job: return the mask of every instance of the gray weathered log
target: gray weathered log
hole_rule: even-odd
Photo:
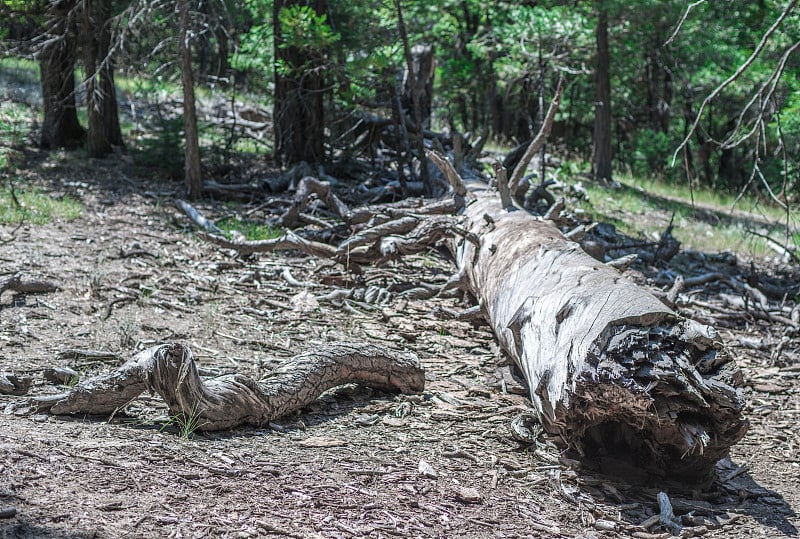
[[[744,434],[748,424],[742,417],[742,376],[713,329],[682,318],[649,293],[584,253],[578,244],[567,240],[552,223],[519,211],[509,212],[502,208],[496,194],[480,183],[467,183],[475,198],[465,206],[465,228],[480,239],[479,247],[467,240],[453,245],[454,253],[471,290],[479,300],[502,347],[520,367],[527,380],[533,404],[547,432],[586,459],[611,472],[620,464],[646,473],[702,481],[713,467]]]
[[[180,344],[164,344],[142,351],[119,368],[107,374],[81,382],[69,392],[30,399],[31,411],[48,411],[54,414],[110,414],[124,406],[145,391],[156,392],[165,399],[171,414],[184,414],[202,431],[220,430],[242,425],[261,425],[307,406],[326,390],[346,383],[356,383],[383,390],[416,393],[424,389],[424,374],[416,354],[393,351],[376,345],[360,343],[333,343],[320,346],[313,351],[298,355],[281,365],[266,378],[259,381],[237,374],[204,381],[200,376],[190,350]]]

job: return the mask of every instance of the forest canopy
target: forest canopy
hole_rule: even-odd
[[[414,177],[413,158],[421,159],[414,142],[417,121],[436,132],[465,134],[468,145],[491,143],[511,147],[529,141],[538,130],[559,78],[565,78],[564,95],[551,134],[561,156],[591,165],[594,177],[609,180],[613,169],[739,193],[747,187],[780,205],[798,194],[800,141],[799,12],[795,2],[664,1],[626,2],[480,2],[473,0],[408,1],[254,0],[238,3],[219,1],[4,0],[0,5],[0,37],[7,70],[11,58],[36,60],[41,67],[43,91],[47,93],[40,145],[49,147],[88,145],[90,155],[102,155],[115,146],[154,144],[167,148],[182,147],[186,127],[159,114],[147,117],[152,138],[135,137],[140,123],[135,100],[146,94],[150,99],[180,80],[181,72],[193,74],[191,85],[201,89],[200,99],[213,104],[246,102],[271,111],[269,134],[243,136],[243,125],[225,131],[201,118],[199,139],[205,161],[218,149],[252,151],[281,163],[342,161],[371,147],[377,121],[403,128],[412,135],[407,147],[409,174]],[[86,120],[71,117],[75,96],[93,112]],[[115,74],[131,82],[113,99]],[[184,25],[188,57],[181,59],[180,25]],[[118,127],[116,101],[122,105],[122,133]]]

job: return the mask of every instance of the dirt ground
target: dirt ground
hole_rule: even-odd
[[[436,307],[459,308],[457,299],[416,300],[401,293],[421,283],[444,283],[453,269],[434,251],[368,271],[361,279],[328,262],[286,251],[242,260],[195,237],[186,219],[170,204],[177,185],[157,184],[117,159],[84,161],[32,156],[25,175],[55,197],[66,192],[80,200],[85,208],[81,218],[38,226],[1,226],[0,280],[14,273],[58,284],[59,291],[36,296],[5,292],[0,298],[0,370],[34,378],[31,394],[60,391],[41,377],[45,367],[71,367],[86,376],[109,370],[116,362],[58,359],[64,349],[106,350],[127,358],[139,349],[161,342],[182,342],[193,348],[205,375],[239,372],[257,377],[286,358],[322,343],[340,340],[374,342],[418,353],[427,372],[423,395],[390,395],[351,385],[330,391],[306,410],[261,428],[242,428],[222,433],[185,435],[157,398],[144,395],[110,418],[0,414],[0,537],[257,537],[334,538],[445,537],[449,538],[532,537],[670,537],[662,528],[639,526],[658,511],[656,495],[665,485],[633,486],[571,467],[553,446],[523,447],[510,436],[509,423],[529,406],[520,385],[502,376],[503,359],[488,328],[436,318]],[[784,343],[781,365],[771,365],[770,348],[781,335],[773,325],[744,317],[720,330],[737,355],[747,380],[749,434],[718,467],[718,479],[705,492],[668,491],[677,515],[687,515],[683,536],[728,537],[797,537],[800,496],[800,398],[800,366],[795,337]],[[343,307],[314,299],[338,288],[373,285],[395,291],[386,306],[354,301]],[[234,206],[206,202],[198,207],[215,218],[238,210]],[[0,395],[0,411],[22,398]],[[287,269],[302,286],[291,285],[283,275]]]

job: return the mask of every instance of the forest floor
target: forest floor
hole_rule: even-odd
[[[454,267],[434,250],[354,276],[335,264],[292,252],[275,252],[244,260],[199,239],[171,201],[180,186],[160,184],[125,159],[88,160],[31,153],[18,168],[23,180],[52,196],[68,194],[84,205],[81,217],[38,225],[0,225],[0,280],[20,271],[22,278],[57,283],[57,292],[38,295],[7,292],[0,296],[0,370],[33,378],[32,395],[60,391],[42,378],[44,368],[71,367],[85,377],[112,369],[114,361],[58,359],[64,349],[105,350],[127,358],[140,348],[173,340],[191,346],[205,374],[238,372],[258,377],[286,358],[332,340],[373,342],[418,353],[427,374],[423,395],[392,395],[349,385],[330,391],[304,411],[261,428],[242,428],[215,434],[184,433],[157,397],[143,395],[110,418],[0,414],[0,537],[293,537],[297,538],[408,537],[670,537],[662,528],[640,526],[659,510],[655,494],[667,489],[677,515],[694,514],[682,535],[713,537],[794,537],[800,526],[800,346],[795,334],[745,313],[721,316],[723,283],[687,292],[711,308],[683,312],[716,323],[746,375],[750,431],[719,466],[715,482],[706,491],[682,491],[659,484],[636,486],[569,466],[554,447],[524,448],[510,436],[508,425],[530,405],[522,387],[511,378],[489,328],[434,317],[436,307],[463,308],[456,299],[416,300],[401,293],[422,283],[443,284]],[[777,287],[798,282],[796,273],[762,261],[753,267],[731,255],[686,252],[672,260],[675,273],[694,267],[743,275],[753,269]],[[338,288],[372,285],[395,290],[390,302],[381,306],[354,301],[344,308],[316,299]],[[211,218],[256,208],[208,202],[197,206]],[[23,398],[0,395],[0,411]],[[645,277],[656,277],[657,269],[641,267]],[[301,286],[284,278],[287,269]],[[779,355],[772,352],[785,335]],[[667,214],[646,217],[669,220]]]

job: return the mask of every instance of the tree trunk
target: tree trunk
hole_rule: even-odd
[[[435,196],[434,186],[431,181],[430,172],[428,168],[428,161],[425,156],[424,133],[423,92],[427,86],[424,82],[417,79],[417,72],[421,71],[423,76],[429,76],[431,85],[430,92],[432,96],[433,66],[433,49],[430,47],[429,64],[427,73],[421,57],[424,53],[424,48],[417,49],[418,62],[415,67],[414,53],[410,47],[402,9],[401,0],[394,0],[398,21],[398,30],[403,48],[406,61],[406,70],[404,86],[410,94],[416,131],[415,135],[417,152],[420,165],[420,178],[423,184],[423,191],[426,196]]]
[[[74,74],[76,47],[75,23],[72,17],[75,0],[64,0],[52,3],[48,11],[46,36],[47,42],[40,54],[40,73],[44,110],[44,117],[41,134],[40,145],[46,149],[79,147],[85,141],[85,132],[78,120],[75,103],[75,83]]]
[[[608,23],[606,11],[601,7],[598,16],[596,31],[597,61],[595,75],[596,91],[595,114],[592,166],[592,174],[595,179],[609,181],[612,177],[612,163],[611,98],[609,65],[610,61],[608,37]]]
[[[178,47],[181,66],[181,79],[183,88],[184,106],[183,118],[184,122],[185,146],[185,186],[188,198],[195,199],[200,196],[202,189],[202,182],[200,156],[195,103],[191,45],[189,39],[189,9],[188,0],[179,0],[180,19],[179,24],[179,38]]]
[[[406,71],[403,82],[402,105],[406,114],[416,122],[414,110],[414,95],[415,91],[419,101],[420,115],[423,128],[429,129],[432,111],[433,87],[435,71],[434,50],[431,45],[416,45],[410,48],[410,54],[411,62]]]
[[[474,241],[465,241],[453,250],[472,292],[479,300],[503,349],[510,355],[524,373],[536,411],[545,430],[591,464],[607,472],[665,476],[699,482],[707,478],[712,467],[744,434],[748,424],[740,417],[743,405],[741,373],[723,348],[713,329],[680,317],[647,292],[584,253],[578,244],[566,240],[554,225],[523,212],[502,210],[494,192],[470,185],[478,200],[465,207],[466,230],[479,238],[479,248]]]
[[[296,47],[285,46],[280,19],[281,10],[295,5],[307,5],[301,0],[276,0],[273,5],[273,18],[275,65],[275,101],[274,108],[275,138],[275,152],[284,166],[303,161],[311,163],[320,162],[324,159],[324,72],[318,59],[308,55]],[[310,4],[317,14],[326,14],[326,0],[314,0]]]
[[[112,152],[114,146],[123,146],[119,121],[113,73],[113,62],[109,56],[111,39],[110,23],[111,13],[111,0],[83,0],[84,63],[87,76],[86,82],[88,125],[87,148],[90,157],[101,157]]]

